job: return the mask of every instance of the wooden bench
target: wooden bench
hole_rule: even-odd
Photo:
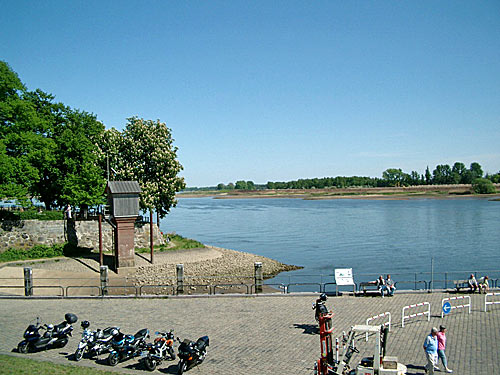
[[[367,293],[367,289],[372,289],[378,292],[379,294],[379,291],[378,286],[376,282],[361,282],[359,285],[359,291],[365,294]]]
[[[457,292],[458,292],[463,288],[470,288],[468,281],[469,280],[454,280],[453,282],[455,286]]]

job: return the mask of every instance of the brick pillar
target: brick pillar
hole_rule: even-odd
[[[134,252],[134,230],[136,217],[115,217],[114,220],[116,224],[115,235],[115,254],[117,254],[116,265],[117,269],[121,267],[135,267]]]

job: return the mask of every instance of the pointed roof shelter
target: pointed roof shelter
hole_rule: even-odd
[[[115,218],[120,217],[137,217],[139,213],[139,195],[142,191],[137,181],[108,181],[106,192],[108,196],[108,203],[110,210],[111,216]]]

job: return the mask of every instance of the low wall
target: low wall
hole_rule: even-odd
[[[79,221],[69,222],[69,226],[65,220],[42,221],[38,220],[24,220],[22,221],[2,221],[0,225],[0,252],[6,251],[9,247],[18,248],[29,248],[35,245],[40,244],[50,245],[68,242],[73,243],[81,247],[93,248],[98,250],[99,244],[99,230],[97,221]],[[150,245],[150,227],[149,223],[136,223],[134,240],[136,248],[148,248]],[[113,233],[111,225],[104,221],[102,222],[103,244],[104,251],[112,251],[113,245]],[[164,244],[165,241],[157,226],[153,224],[153,240],[156,245]]]

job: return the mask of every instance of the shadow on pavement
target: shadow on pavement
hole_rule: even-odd
[[[319,328],[317,325],[309,324],[294,324],[294,328],[303,329],[303,334],[319,334]]]

